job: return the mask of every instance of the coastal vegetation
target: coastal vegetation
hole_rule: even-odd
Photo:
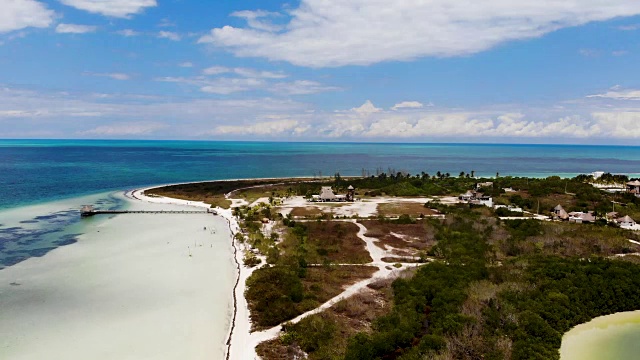
[[[640,274],[638,233],[622,229],[604,219],[612,211],[637,218],[640,213],[640,198],[623,192],[605,192],[591,185],[593,179],[587,176],[564,179],[555,176],[543,179],[507,177],[477,179],[464,172],[455,177],[445,173],[411,175],[401,172],[389,172],[363,178],[341,178],[307,180],[302,184],[291,183],[246,189],[246,198],[270,197],[267,204],[238,207],[235,211],[243,226],[242,239],[260,262],[247,282],[247,294],[254,330],[283,324],[281,336],[258,345],[258,354],[264,359],[292,359],[306,356],[311,359],[558,359],[562,335],[572,327],[598,316],[640,309]],[[277,197],[308,196],[326,185],[343,192],[350,185],[355,186],[358,197],[364,201],[394,196],[435,198],[425,204],[389,201],[377,204],[375,216],[345,218],[334,213],[341,205],[296,206],[286,216],[280,213]],[[397,280],[374,281],[362,291],[296,323],[287,322],[342,292],[346,286],[370,277],[378,268],[364,265],[372,260],[364,242],[357,235],[361,226],[376,246],[390,253],[387,268],[405,268],[408,263],[426,263],[410,270],[398,270]],[[557,204],[569,211],[591,211],[600,220],[583,224],[555,221],[541,221]],[[493,196],[494,203],[522,208],[524,212],[457,202],[457,196],[471,189]],[[619,183],[628,179],[607,175],[604,180]]]

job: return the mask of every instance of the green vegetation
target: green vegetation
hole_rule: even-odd
[[[467,204],[446,205],[435,201],[421,207],[398,205],[381,207],[385,214],[399,215],[397,219],[381,218],[361,221],[370,236],[400,252],[437,259],[383,287],[383,294],[376,289],[341,302],[325,311],[284,327],[284,336],[259,346],[258,352],[265,359],[290,359],[307,355],[311,359],[557,359],[562,335],[572,327],[601,315],[640,309],[640,259],[634,256],[618,257],[613,255],[636,253],[640,248],[627,240],[640,240],[640,235],[600,220],[592,224],[540,221],[528,219],[500,220],[497,216],[515,216],[507,209],[494,211],[486,207]],[[267,264],[256,270],[248,281],[247,297],[255,327],[262,328],[279,324],[317,306],[341,292],[345,285],[370,277],[375,268],[363,266],[334,266],[339,263],[362,264],[371,260],[362,243],[356,236],[358,229],[354,223],[328,220],[331,216],[319,212],[308,215],[319,220],[304,221],[280,216],[271,204],[242,208],[235,211],[243,223],[242,240],[266,257]],[[590,186],[591,177],[533,179],[509,177],[477,180],[463,172],[456,177],[441,173],[412,175],[390,171],[374,176],[347,180],[336,174],[335,178],[299,185],[294,183],[268,189],[246,190],[247,199],[269,192],[275,196],[318,193],[320,186],[332,185],[339,193],[352,184],[361,196],[395,195],[411,196],[457,195],[473,188],[477,183],[492,182],[477,191],[493,196],[497,204],[516,205],[530,212],[546,214],[559,203],[568,211],[593,211],[598,218],[613,210],[640,220],[640,198],[624,193],[607,193]],[[261,218],[276,220],[275,232],[266,237],[261,230]],[[417,219],[423,210],[435,209],[446,217]],[[606,175],[600,181],[604,183],[624,183],[625,177]],[[260,258],[247,253],[246,261],[251,264]],[[391,269],[402,255],[387,259]]]
[[[247,288],[246,295],[251,312],[251,319],[257,329],[274,326],[291,319],[305,312],[313,309],[342,292],[342,286],[349,283],[368,278],[375,272],[376,268],[367,266],[334,267],[330,266],[318,267],[308,267],[301,258],[299,264],[280,265],[269,267],[264,267],[257,270],[247,279]]]
[[[344,359],[422,359],[447,354],[451,359],[557,359],[562,334],[574,326],[601,315],[638,309],[640,302],[640,266],[628,262],[607,260],[600,257],[581,258],[536,255],[535,250],[496,264],[490,243],[496,241],[493,227],[475,215],[458,211],[450,226],[442,227],[437,236],[440,240],[434,250],[444,261],[423,266],[412,279],[398,280],[393,284],[395,306],[391,312],[377,320],[372,333],[360,333],[350,340]],[[528,220],[514,220],[506,223],[510,241],[526,242],[539,236],[554,225]],[[601,250],[591,252],[601,256]],[[602,229],[592,225],[585,228]]]

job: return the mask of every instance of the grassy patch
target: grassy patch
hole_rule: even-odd
[[[421,215],[427,216],[436,214],[433,210],[425,207],[424,204],[412,202],[396,202],[394,203],[387,203],[377,204],[377,210],[378,214],[383,216],[390,217],[396,217],[405,214],[407,214],[413,217],[418,217]]]
[[[302,320],[298,324],[285,326],[284,333],[280,338],[261,343],[256,350],[263,360],[290,360],[299,358],[303,351],[308,354],[308,358],[312,360],[321,359],[343,359],[347,344],[347,339],[359,332],[370,332],[375,319],[390,311],[392,298],[391,281],[385,281],[376,283],[362,292],[339,302],[330,308],[318,314],[312,315]]]
[[[316,207],[313,207],[309,206],[311,207],[296,207],[292,209],[291,214],[292,217],[297,217],[308,218],[315,217],[322,214],[322,211]]]
[[[365,220],[360,222],[368,229],[366,236],[375,238],[379,240],[375,243],[382,248],[389,246],[398,249],[408,250],[408,254],[399,254],[402,255],[414,254],[419,251],[427,250],[436,243],[435,236],[436,230],[431,221],[418,221],[414,224],[397,224],[389,222],[376,220]]]
[[[247,281],[248,288],[246,294],[251,312],[251,318],[255,329],[262,329],[277,325],[284,321],[289,320],[305,312],[313,309],[342,292],[345,287],[361,280],[371,277],[378,268],[367,266],[354,266],[342,267],[338,266],[308,267],[300,267],[295,270],[291,267],[276,266],[256,270]]]
[[[333,221],[314,221],[312,222],[297,223],[296,227],[290,230],[284,241],[279,245],[283,252],[283,257],[291,257],[302,258],[309,264],[339,263],[364,264],[372,261],[365,244],[357,235],[359,228],[351,222]]]

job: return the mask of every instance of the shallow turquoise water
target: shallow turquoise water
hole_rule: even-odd
[[[41,256],[59,246],[73,243],[77,235],[83,232],[79,222],[79,209],[85,200],[79,197],[104,194],[86,203],[97,204],[104,208],[117,208],[123,206],[122,202],[107,193],[150,185],[194,181],[241,178],[332,175],[338,172],[343,175],[361,175],[364,171],[374,175],[377,171],[405,171],[414,174],[424,171],[433,175],[438,171],[454,174],[475,171],[477,176],[495,176],[498,171],[502,175],[541,177],[553,175],[568,176],[600,170],[616,173],[637,174],[640,170],[640,147],[482,144],[302,143],[252,142],[148,141],[82,140],[0,140],[0,269],[33,256]],[[17,214],[19,219],[9,220],[11,214]]]
[[[502,175],[541,177],[553,175],[568,176],[600,170],[616,173],[640,173],[640,147],[482,144],[420,144],[232,142],[164,141],[45,140],[0,140],[0,209],[107,191],[159,184],[216,179],[297,176],[332,175],[337,172],[343,175],[361,175],[363,170],[375,173],[376,169],[404,171],[415,174],[423,171],[433,174],[438,171],[456,174],[474,170],[478,176],[494,176],[498,172]]]

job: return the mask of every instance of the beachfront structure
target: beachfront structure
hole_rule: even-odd
[[[592,211],[590,211],[586,213],[582,212],[572,212],[568,214],[569,216],[569,222],[582,223],[586,223],[595,222],[596,220],[595,216],[594,216]]]
[[[569,219],[569,215],[564,209],[561,205],[557,205],[552,211],[552,218],[556,220],[567,220]]]
[[[614,211],[606,214],[606,219],[609,221],[617,221],[619,214],[619,213]]]
[[[495,205],[494,208],[497,209],[501,208],[505,208],[510,211],[514,212],[518,212],[522,213],[523,211],[524,210],[520,207],[513,205]]]
[[[627,182],[626,187],[627,185],[627,191],[636,195],[636,196],[640,196],[640,181],[638,180],[633,181]]]
[[[606,173],[603,171],[595,171],[590,174],[594,179],[598,179],[604,175]]]
[[[470,201],[471,204],[481,205],[489,207],[493,207],[493,201],[492,197],[481,194],[479,194],[475,199]]]
[[[636,222],[629,216],[628,215],[620,219],[617,219],[616,221],[619,226],[623,228],[631,228],[636,226]]]
[[[351,185],[349,185],[347,193],[346,198],[347,201],[351,201],[351,202],[355,201],[355,188]]]
[[[474,199],[475,199],[475,195],[476,193],[470,190],[464,194],[460,194],[458,198],[463,201],[470,201]]]
[[[351,186],[349,186],[348,193],[344,195],[335,194],[330,186],[322,186],[321,189],[320,194],[316,195],[312,195],[310,201],[317,202],[335,202],[354,201],[355,189]]]
[[[492,197],[479,192],[469,190],[464,194],[458,196],[459,200],[472,204],[478,205],[482,205],[490,207],[493,207],[493,201]]]
[[[336,196],[330,186],[323,186],[320,193],[319,197],[320,201],[332,201],[336,200]]]
[[[493,187],[494,182],[484,182],[482,183],[477,183],[476,185],[476,189],[485,188]]]

